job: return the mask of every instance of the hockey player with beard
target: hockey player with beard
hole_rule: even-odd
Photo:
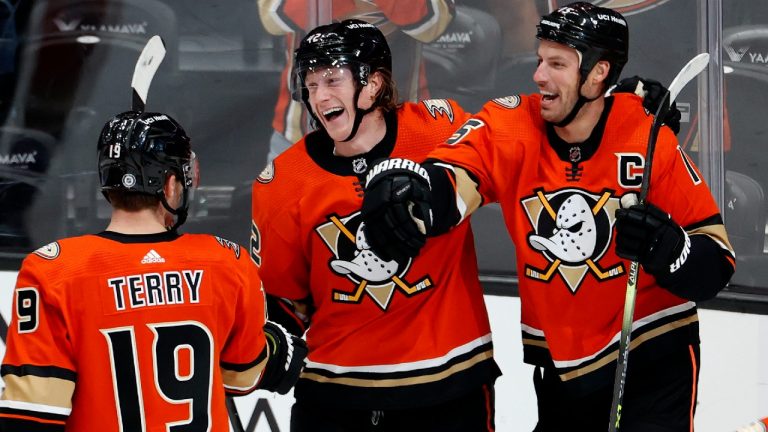
[[[652,118],[638,97],[624,93],[605,97],[606,88],[616,81],[628,55],[628,30],[625,19],[615,11],[578,1],[541,18],[538,28],[538,66],[532,76],[541,93],[493,99],[434,151],[418,171],[396,168],[391,160],[378,163],[367,180],[362,215],[367,241],[378,256],[419,259],[418,246],[447,236],[482,204],[499,202],[516,249],[525,362],[536,366],[533,378],[539,407],[537,431],[574,430],[605,430],[609,418],[629,259],[643,265],[639,276],[629,369],[621,414],[621,431],[690,431],[693,427],[699,366],[698,316],[695,302],[713,297],[726,285],[734,270],[734,256],[717,205],[697,168],[680,148],[672,131],[663,127],[658,138],[647,201],[622,208],[622,197],[638,193]]]

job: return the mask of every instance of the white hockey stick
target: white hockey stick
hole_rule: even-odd
[[[136,63],[131,84],[132,90],[132,110],[140,112],[143,112],[146,104],[149,88],[155,74],[166,54],[165,44],[159,35],[155,35],[148,40],[141,53]]]
[[[617,363],[609,425],[609,432],[615,432],[619,427],[620,422],[630,344],[636,296],[637,283],[639,270],[639,263],[632,260],[628,276],[624,308]],[[690,60],[680,71],[671,83],[654,115],[646,153],[639,199],[641,203],[645,201],[650,184],[651,168],[656,141],[665,115],[672,104],[682,89],[700,73],[709,63],[709,53],[701,53]],[[623,202],[621,207],[627,207],[634,202]],[[627,194],[624,198],[634,196]]]

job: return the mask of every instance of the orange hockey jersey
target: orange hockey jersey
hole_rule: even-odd
[[[582,391],[612,382],[621,325],[629,262],[618,257],[614,250],[614,212],[619,207],[621,196],[629,192],[639,192],[652,117],[645,112],[638,97],[626,93],[607,98],[603,119],[591,138],[581,144],[567,144],[546,127],[540,115],[540,96],[510,96],[489,101],[480,112],[464,124],[448,142],[438,147],[429,157],[467,170],[477,182],[484,203],[500,202],[507,228],[515,245],[522,312],[522,328],[525,359],[528,363],[545,366],[552,360],[562,379]],[[661,128],[655,153],[648,201],[667,211],[691,235],[708,235],[720,245],[724,259],[733,263],[733,255],[715,202],[697,167],[679,147],[669,128]],[[698,343],[698,319],[695,303],[684,300],[656,284],[654,277],[640,271],[632,341],[633,361],[643,362],[642,357],[662,356],[670,347]]]
[[[70,431],[147,431],[166,432],[171,425],[186,425],[190,430],[229,431],[229,425],[225,402],[225,387],[236,395],[254,390],[266,361],[264,295],[256,269],[240,246],[215,236],[168,233],[149,235],[124,235],[108,232],[61,240],[42,247],[25,259],[18,277],[2,375],[6,386],[0,401],[0,430],[41,430],[41,426]]]
[[[306,337],[309,348],[308,362],[295,389],[295,397],[323,406],[368,409],[385,409],[419,407],[451,399],[494,380],[500,373],[493,359],[490,328],[477,269],[472,232],[468,223],[462,224],[441,237],[430,239],[414,261],[382,261],[369,247],[361,230],[362,181],[367,170],[378,159],[397,156],[421,161],[436,144],[445,140],[468,117],[452,100],[429,100],[417,104],[409,103],[386,115],[387,136],[368,153],[354,157],[333,156],[334,144],[323,130],[315,131],[276,158],[253,184],[253,237],[250,251],[259,268],[267,294],[294,300],[310,299],[315,309]]]

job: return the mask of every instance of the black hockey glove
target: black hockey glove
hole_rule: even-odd
[[[611,93],[625,92],[637,94],[643,98],[643,107],[651,113],[655,114],[667,90],[660,82],[651,79],[647,79],[636,76],[623,79],[617,83],[611,91]],[[667,126],[677,135],[680,130],[681,113],[677,108],[676,103],[672,103],[670,108],[669,103],[666,99],[664,102],[668,108],[662,119],[662,123]]]
[[[285,328],[278,324],[268,320],[264,327],[269,353],[269,357],[261,378],[258,388],[282,394],[286,394],[294,385],[298,379],[304,365],[304,360],[308,352],[306,342],[302,339],[289,334]]]
[[[365,192],[362,208],[362,219],[365,225],[364,230],[368,243],[376,254],[384,260],[403,260],[415,257],[424,245],[432,223],[430,203],[430,180],[427,171],[417,163],[405,159],[395,158],[379,162],[370,169],[366,179]]]
[[[647,272],[655,276],[664,276],[669,274],[680,265],[682,253],[687,241],[687,235],[681,227],[673,221],[669,215],[650,203],[636,204],[636,198],[632,199],[625,196],[622,200],[622,208],[616,210],[616,254],[623,258],[639,262]]]

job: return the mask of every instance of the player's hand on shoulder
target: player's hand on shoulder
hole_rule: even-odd
[[[302,339],[292,335],[281,325],[268,320],[264,327],[264,331],[267,341],[267,345],[269,352],[269,358],[258,387],[265,390],[285,394],[295,385],[304,366],[304,361],[308,352],[306,342]]]
[[[658,276],[669,274],[673,270],[672,266],[681,255],[688,240],[685,231],[672,219],[670,215],[652,204],[647,202],[639,204],[635,194],[629,194],[622,197],[621,208],[616,210],[616,252],[620,257],[640,263],[648,273]]]
[[[665,108],[665,112],[662,118],[662,123],[667,126],[677,135],[680,129],[681,113],[678,109],[674,101],[670,107],[665,95],[668,89],[658,81],[651,79],[639,77],[638,75],[620,80],[610,91],[610,93],[633,93],[643,98],[643,107],[651,113],[655,114],[663,101]]]
[[[431,192],[429,174],[421,165],[407,159],[393,158],[376,163],[369,171],[366,179],[364,200],[362,207],[362,217],[367,243],[379,257],[385,260],[404,260],[416,256],[425,243],[432,224],[432,217],[430,204]]]

